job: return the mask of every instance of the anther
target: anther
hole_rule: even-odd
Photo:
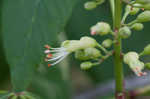
[[[50,49],[51,47],[49,45],[45,45],[45,48]]]
[[[48,67],[51,67],[51,64],[48,64]]]
[[[45,50],[46,55],[48,53],[50,53],[50,50]]]
[[[52,54],[49,54],[45,57],[50,58],[52,57]]]

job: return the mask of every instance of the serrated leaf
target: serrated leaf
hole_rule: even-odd
[[[65,25],[72,11],[73,5],[74,5],[76,0],[3,0],[2,5],[2,33],[4,49],[6,54],[6,58],[10,66],[11,76],[13,87],[16,92],[22,91],[25,90],[31,81],[34,75],[34,71],[35,71],[37,65],[41,62],[43,54],[43,46],[48,43],[53,42],[57,40],[57,33],[61,32]]]

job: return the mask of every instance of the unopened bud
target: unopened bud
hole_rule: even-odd
[[[83,50],[79,50],[75,52],[75,58],[79,60],[83,60],[96,59],[101,56],[101,53],[98,49],[94,48],[87,48]]]
[[[138,53],[134,52],[128,52],[128,53],[124,55],[124,57],[123,61],[127,64],[128,64],[132,61],[136,61],[140,58],[139,57]]]
[[[83,70],[87,70],[91,68],[93,64],[90,62],[83,62],[82,64],[81,62],[80,68]]]
[[[119,32],[121,37],[125,39],[129,37],[131,35],[131,31],[129,27],[125,26],[125,27],[120,28]]]
[[[76,51],[75,52],[75,58],[79,60],[89,60],[91,58],[87,56],[85,56],[84,50],[78,50]]]
[[[84,5],[84,8],[87,10],[91,10],[97,7],[97,3],[93,1],[88,1],[90,2],[86,2]]]
[[[142,71],[144,68],[144,63],[139,60],[139,55],[135,52],[128,52],[128,53],[124,55],[124,60],[123,58],[124,63],[128,64],[132,71],[138,76],[142,76],[148,74],[146,72],[142,72]]]
[[[111,30],[111,28],[109,24],[104,22],[98,22],[97,24],[91,27],[91,34],[93,35],[97,34],[102,35],[100,36],[107,35]]]
[[[113,41],[111,39],[107,39],[102,42],[102,47],[103,45],[106,49],[107,48],[111,47]]]
[[[86,36],[85,36],[81,38],[80,41],[80,47],[83,49],[91,47],[96,47],[97,46],[97,42],[94,38]]]
[[[136,23],[132,25],[131,28],[137,31],[139,31],[143,29],[144,27],[145,26],[141,23]]]
[[[94,48],[87,48],[85,49],[84,50],[85,56],[86,56],[90,57],[90,59],[95,59],[101,56],[101,53],[98,49]]]
[[[149,44],[144,48],[144,52],[143,50],[142,55],[150,55],[150,44]]]
[[[132,9],[131,7],[130,14],[130,15],[134,15],[138,13],[140,9],[135,7],[133,7]]]
[[[136,22],[145,22],[150,21],[150,11],[145,11],[140,14],[138,16],[136,20],[138,21]]]

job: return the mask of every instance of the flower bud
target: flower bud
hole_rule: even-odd
[[[89,60],[91,58],[87,56],[86,56],[84,52],[84,50],[79,50],[75,51],[75,58],[79,60]]]
[[[145,4],[150,3],[150,0],[135,0],[136,3]]]
[[[127,52],[129,53],[125,54],[123,59],[124,63],[128,64],[131,69],[137,76],[141,76],[146,75],[146,73],[141,71],[144,69],[144,63],[139,60],[139,55],[135,52]]]
[[[94,48],[87,48],[85,49],[84,50],[85,56],[86,56],[90,57],[90,59],[95,59],[101,56],[101,53],[98,49]]]
[[[149,44],[144,48],[144,52],[143,50],[142,55],[150,55],[150,44]]]
[[[111,28],[109,24],[104,22],[98,22],[97,24],[91,27],[91,34],[93,35],[97,34],[102,35],[100,36],[107,35],[111,30]]]
[[[94,48],[85,48],[87,49],[75,51],[75,58],[81,60],[87,60],[92,59],[96,59],[101,56],[101,53],[98,49]]]
[[[111,39],[107,39],[102,42],[102,47],[103,45],[106,49],[107,48],[111,47],[112,43],[112,40]]]
[[[132,7],[129,5],[128,4],[125,8],[125,12],[130,12]]]
[[[97,41],[94,39],[90,37],[86,36],[85,36],[81,38],[80,41],[80,45],[82,48],[83,49],[91,47],[93,47],[97,46]]]
[[[145,22],[150,21],[150,11],[145,11],[140,14],[138,16],[136,20],[138,21],[136,22]]]
[[[130,14],[130,15],[134,15],[138,13],[140,9],[135,7],[133,7],[132,9],[131,7]]]
[[[87,70],[91,68],[93,64],[90,62],[89,61],[81,63],[80,68],[83,70]]]
[[[132,25],[131,28],[137,31],[139,31],[143,29],[144,27],[145,26],[141,23],[136,23]]]
[[[121,37],[125,39],[129,37],[131,35],[131,31],[129,27],[125,26],[121,28],[120,28],[119,32]]]
[[[135,52],[128,52],[128,53],[124,55],[124,60],[123,58],[124,63],[128,64],[132,61],[137,61],[139,59],[139,55]]]
[[[93,1],[88,1],[90,2],[86,2],[84,5],[84,8],[87,10],[91,10],[97,7],[97,3]]]

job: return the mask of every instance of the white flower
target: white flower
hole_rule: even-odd
[[[76,51],[77,50],[88,48],[97,46],[97,43],[95,39],[88,37],[83,37],[79,40],[67,40],[62,43],[60,48],[52,48],[48,45],[45,45],[46,51],[45,49],[46,57],[45,61],[47,61],[51,63],[52,64],[48,64],[49,67],[55,65],[61,61],[67,56],[71,53]]]

